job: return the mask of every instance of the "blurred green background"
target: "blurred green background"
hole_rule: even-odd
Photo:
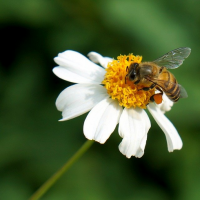
[[[0,0],[0,89],[0,177],[0,199],[7,200],[21,200],[26,199],[46,180],[70,158],[73,154],[86,140],[83,134],[82,126],[86,115],[64,122],[58,122],[62,114],[56,110],[55,101],[59,93],[65,88],[71,84],[56,77],[52,72],[52,68],[57,65],[52,60],[58,53],[68,49],[75,50],[85,55],[91,51],[96,51],[103,55],[116,58],[118,55],[131,53],[143,56],[143,60],[153,60],[173,49],[186,46],[191,48],[192,52],[181,67],[173,71],[177,79],[187,90],[189,98],[180,100],[167,115],[179,131],[183,141],[183,150],[168,153],[165,135],[151,117],[152,127],[149,132],[145,154],[141,159],[132,158],[128,159],[119,152],[118,147],[121,140],[116,130],[104,146],[96,143],[89,150],[41,199],[46,200],[82,199],[93,200],[144,200],[189,199],[200,200],[200,144],[199,124],[200,108],[199,104],[200,94],[199,90],[200,82],[199,76],[200,28],[200,1],[196,0],[174,1],[160,0],[154,1],[108,0],[64,0]]]

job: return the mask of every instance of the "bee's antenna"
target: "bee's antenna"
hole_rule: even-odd
[[[126,73],[127,72],[129,71],[129,67],[127,65],[126,69]],[[126,83],[126,79],[128,75],[128,73],[126,74],[125,79],[125,85]]]
[[[126,83],[126,79],[128,75],[129,74],[126,74],[125,79],[125,85]]]

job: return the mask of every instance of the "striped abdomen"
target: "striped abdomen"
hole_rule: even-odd
[[[162,89],[168,97],[168,98],[174,102],[178,101],[180,97],[180,89],[179,85],[177,81],[173,75],[173,74],[169,72],[165,67],[159,75],[158,78],[158,84]]]

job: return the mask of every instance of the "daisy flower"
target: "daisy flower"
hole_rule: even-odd
[[[150,97],[156,93],[155,88],[148,91],[139,90],[137,85],[125,78],[127,74],[126,68],[133,62],[141,63],[142,57],[140,56],[135,56],[131,54],[127,56],[125,55],[118,56],[116,60],[112,59],[108,57],[104,57],[95,52],[90,52],[88,55],[89,59],[77,52],[70,50],[58,54],[58,56],[54,59],[58,66],[53,69],[55,75],[62,79],[76,84],[65,89],[61,92],[56,101],[56,106],[58,110],[62,112],[62,117],[61,121],[72,119],[90,111],[87,116],[84,123],[83,130],[85,137],[90,140],[94,140],[102,144],[105,143],[115,129],[119,122],[118,130],[119,134],[122,138],[119,148],[120,152],[128,158],[132,156],[139,157],[139,158],[143,156],[147,138],[147,134],[151,125],[149,118],[145,110],[147,108],[166,136],[168,151],[171,152],[176,149],[182,149],[182,141],[176,129],[164,114],[165,112],[170,110],[173,104],[173,102],[165,95],[163,95],[163,101],[159,105],[150,101]]]

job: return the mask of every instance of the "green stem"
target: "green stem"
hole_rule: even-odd
[[[67,171],[82,155],[88,150],[93,143],[95,141],[87,140],[81,147],[66,163],[51,177],[31,196],[29,200],[38,200],[42,195],[46,193],[48,189],[50,189],[51,186]]]

